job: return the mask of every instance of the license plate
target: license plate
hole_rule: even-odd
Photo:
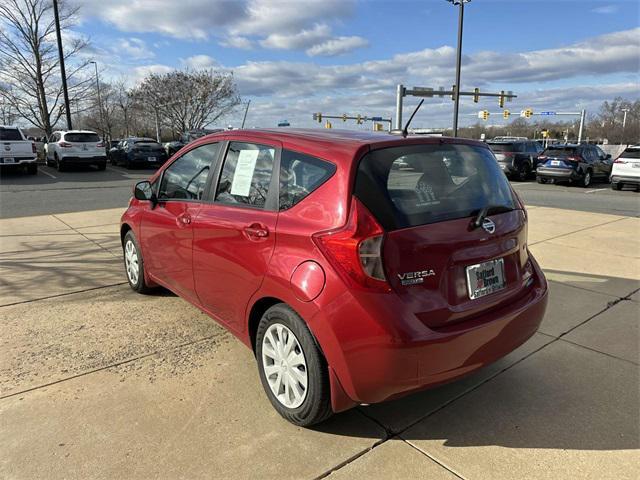
[[[146,159],[150,162],[154,162],[156,161],[156,157],[149,157]]]
[[[466,267],[467,282],[469,298],[476,299],[490,294],[505,288],[504,269],[504,259],[499,259],[490,261]]]
[[[503,170],[505,170],[507,166],[504,164],[500,164],[500,168]]]
[[[556,160],[552,160],[554,161],[551,161],[551,165],[554,166],[560,166],[561,162]]]
[[[15,159],[12,157],[5,157],[3,163],[15,163]]]

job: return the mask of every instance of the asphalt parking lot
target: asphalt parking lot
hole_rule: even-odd
[[[2,173],[0,236],[0,428],[0,478],[324,478],[563,478],[634,479],[640,477],[640,386],[639,381],[640,257],[638,193],[610,191],[606,184],[590,189],[530,183],[514,184],[529,206],[529,245],[550,281],[550,305],[542,328],[530,341],[505,358],[464,380],[398,400],[348,411],[313,429],[301,429],[288,424],[275,413],[262,390],[251,352],[202,313],[165,290],[144,297],[132,292],[125,283],[117,224],[135,179],[148,177],[150,171],[131,171],[109,166],[106,172],[81,171],[61,173],[44,166],[36,177]]]

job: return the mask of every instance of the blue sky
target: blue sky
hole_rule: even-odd
[[[449,87],[453,83],[458,9],[444,0],[411,1],[347,0],[192,0],[183,3],[172,0],[80,0],[82,22],[74,30],[93,39],[90,55],[99,61],[104,79],[125,77],[132,85],[150,71],[161,72],[176,68],[210,68],[234,72],[242,97],[253,101],[249,121],[255,126],[270,126],[283,117],[299,126],[311,126],[311,111],[391,115],[395,83]],[[474,0],[465,7],[463,85],[491,90],[512,90],[520,96],[509,108],[517,112],[526,106],[544,109],[594,109],[603,101],[617,95],[638,99],[638,76],[640,48],[639,7],[636,1],[582,1]],[[449,126],[452,101],[432,99],[415,121],[424,126]],[[475,105],[467,99],[462,107],[463,123],[476,122],[471,114],[481,108],[497,111],[493,103]],[[224,120],[235,124],[240,113]]]

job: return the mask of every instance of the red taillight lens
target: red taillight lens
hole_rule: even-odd
[[[574,156],[568,156],[570,157],[566,157],[567,162],[568,161],[575,162],[579,162],[581,160],[580,157]]]
[[[97,144],[96,147],[99,148],[104,148],[105,146],[104,142],[101,142]]]
[[[37,153],[37,149],[35,143],[32,143],[32,153]]]
[[[548,157],[545,155],[540,155],[538,158],[538,160],[542,160],[543,161],[547,160]]]
[[[612,163],[617,164],[624,164],[628,163],[627,161],[619,158],[617,159]]]
[[[59,141],[59,146],[65,148],[69,148],[73,145],[67,142],[61,141],[60,143]]]
[[[391,291],[385,277],[381,254],[384,232],[373,216],[360,201],[353,196],[349,217],[345,226],[339,229],[322,232],[313,235],[314,241],[327,259],[351,287],[368,289],[386,292]]]

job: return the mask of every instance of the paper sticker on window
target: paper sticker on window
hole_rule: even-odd
[[[255,169],[259,150],[241,150],[239,153],[230,193],[233,195],[248,197],[250,192],[251,184]]]

